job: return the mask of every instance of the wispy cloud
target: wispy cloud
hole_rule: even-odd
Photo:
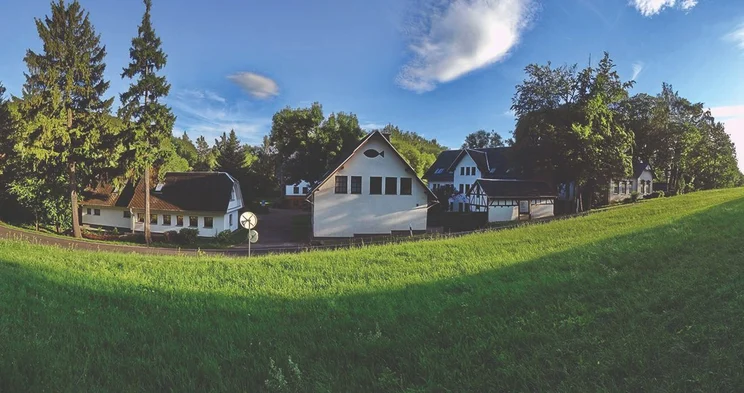
[[[180,92],[181,95],[185,97],[190,97],[198,99],[206,99],[222,103],[226,103],[226,99],[214,92],[209,90],[199,90],[185,89]]]
[[[744,23],[740,24],[735,30],[724,36],[724,39],[728,41],[733,42],[739,49],[744,50]]]
[[[450,82],[470,72],[503,60],[514,46],[518,44],[522,33],[528,26],[534,12],[533,0],[455,0],[444,3],[440,1],[435,4],[430,0],[418,26],[411,29],[409,50],[413,58],[402,69],[397,77],[397,83],[402,87],[419,93],[433,90],[440,83]]]
[[[194,139],[202,134],[210,144],[223,133],[234,129],[242,143],[255,144],[260,143],[263,135],[267,133],[272,119],[252,115],[248,103],[242,102],[231,102],[215,93],[202,90],[181,90],[170,95],[167,101],[172,108],[177,117],[174,133],[180,134],[185,131]]]
[[[632,64],[632,69],[633,73],[631,78],[634,82],[643,70],[644,68],[644,63],[642,62],[636,62]]]
[[[250,72],[242,72],[230,75],[227,78],[234,82],[247,92],[253,96],[260,99],[266,99],[275,96],[279,94],[278,84],[273,80],[265,76]]]
[[[722,106],[710,108],[711,113],[718,120],[724,123],[725,127],[736,147],[740,170],[744,171],[744,105],[733,105],[731,106]]]
[[[698,0],[681,0],[678,4],[677,0],[631,0],[630,4],[634,6],[643,16],[649,17],[658,14],[667,8],[677,8],[687,12],[697,5]]]

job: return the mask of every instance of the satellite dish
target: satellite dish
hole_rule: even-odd
[[[259,235],[257,231],[253,230],[250,230],[249,235],[249,239],[250,243],[254,243],[254,244],[258,242]]]
[[[258,219],[257,217],[254,213],[250,212],[245,212],[240,216],[239,221],[240,225],[244,228],[249,230],[255,228],[257,224]]]

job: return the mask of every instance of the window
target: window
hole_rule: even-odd
[[[632,190],[633,184],[633,182],[631,181],[629,182],[628,183],[627,193],[630,194]]]
[[[125,210],[124,212],[123,210],[123,218],[131,218],[131,212],[129,210]]]
[[[460,174],[462,176],[466,175],[465,174],[465,167],[461,167]]]
[[[335,193],[338,194],[346,194],[348,189],[348,183],[347,185],[348,180],[347,176],[336,176],[335,179]]]
[[[614,194],[619,194],[620,188],[620,182],[613,182]]]
[[[204,228],[213,228],[213,217],[204,217]]]
[[[470,189],[471,185],[465,185],[465,193],[468,194],[470,193],[471,189],[471,187]]]
[[[232,212],[229,216],[229,226],[232,227],[233,225],[233,216]]]
[[[170,226],[171,224],[171,215],[163,215],[163,223],[162,225],[166,226]]]
[[[231,193],[231,196],[230,201],[235,201],[236,197],[236,196],[234,189]]]
[[[386,177],[385,180],[385,194],[388,195],[397,195],[397,187],[398,179],[395,177]]]
[[[309,192],[309,188],[307,187],[303,187],[303,194],[308,194]]]
[[[444,168],[437,168],[434,173],[435,174],[442,174],[444,172]]]
[[[157,214],[150,214],[150,224],[155,224],[156,226],[158,222],[158,218]]]
[[[87,208],[86,210],[86,214],[89,215],[93,214],[92,213],[92,209],[91,208]]]
[[[471,175],[474,176],[476,175],[476,167],[471,167]]]
[[[140,223],[144,223],[144,213],[137,213],[137,221]]]
[[[380,177],[370,177],[370,186],[369,191],[370,195],[381,195],[382,193],[382,178]]]
[[[470,176],[470,167],[466,167],[465,170],[465,174],[466,176]]]
[[[400,178],[400,194],[403,195],[411,195],[412,193],[412,179],[410,178]]]
[[[177,215],[176,218],[176,226],[181,227],[183,227],[184,223],[183,224],[184,218],[182,215]]]
[[[460,193],[464,193],[464,186],[465,185],[461,184],[459,186],[459,191]]]
[[[189,227],[198,227],[198,216],[189,216]]]
[[[94,209],[94,215],[96,216],[100,216],[101,214],[101,210],[99,209]]]
[[[361,194],[362,192],[362,177],[360,176],[352,176],[351,179],[351,194]]]
[[[621,182],[620,185],[620,193],[622,194],[626,194],[626,182]]]
[[[299,195],[299,186],[294,186],[293,189],[293,194],[297,195],[298,193]]]

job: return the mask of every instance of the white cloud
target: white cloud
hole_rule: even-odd
[[[634,6],[643,16],[649,17],[658,14],[666,8],[674,8],[677,4],[677,0],[631,0],[630,4]],[[696,0],[680,0],[678,8],[688,11],[697,5],[698,1]]]
[[[202,134],[210,144],[223,133],[234,129],[242,143],[259,144],[264,134],[268,132],[272,119],[254,116],[245,102],[232,103],[215,93],[209,93],[197,90],[182,90],[170,95],[167,101],[172,108],[177,117],[174,133],[177,135],[185,131],[193,140]]]
[[[248,93],[257,98],[262,99],[270,98],[279,94],[279,89],[277,83],[273,80],[265,76],[250,72],[242,72],[227,76],[229,79],[237,84]]]
[[[449,3],[428,8],[427,14],[423,16],[422,27],[411,33],[409,49],[413,57],[402,69],[397,77],[397,82],[401,87],[417,92],[433,91],[437,84],[452,81],[468,73],[504,59],[518,42],[522,33],[527,27],[531,19],[534,9],[532,0],[454,0]]]
[[[636,62],[632,64],[633,76],[632,74],[631,80],[635,81],[642,71],[643,71],[644,67],[644,63],[642,62]]]
[[[744,173],[744,105],[736,105],[732,106],[723,106],[710,108],[712,115],[719,121],[724,122],[725,127],[736,147],[737,153],[737,158],[739,162],[739,167]]]
[[[360,126],[363,130],[368,131],[385,128],[385,124],[371,122],[369,123],[360,124]]]
[[[698,2],[697,0],[683,0],[681,4],[681,8],[684,10],[689,10],[696,6]]]
[[[723,38],[734,43],[735,43],[738,48],[744,50],[744,24],[741,24],[733,31],[725,36]]]

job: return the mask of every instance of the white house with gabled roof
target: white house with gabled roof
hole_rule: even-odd
[[[436,198],[410,166],[390,143],[389,136],[377,131],[373,131],[363,138],[351,152],[343,156],[337,165],[330,169],[310,192],[308,200],[311,204],[313,236],[317,238],[333,238],[372,235],[386,235],[398,233],[423,232],[427,230],[427,213],[429,205],[436,202]]]

